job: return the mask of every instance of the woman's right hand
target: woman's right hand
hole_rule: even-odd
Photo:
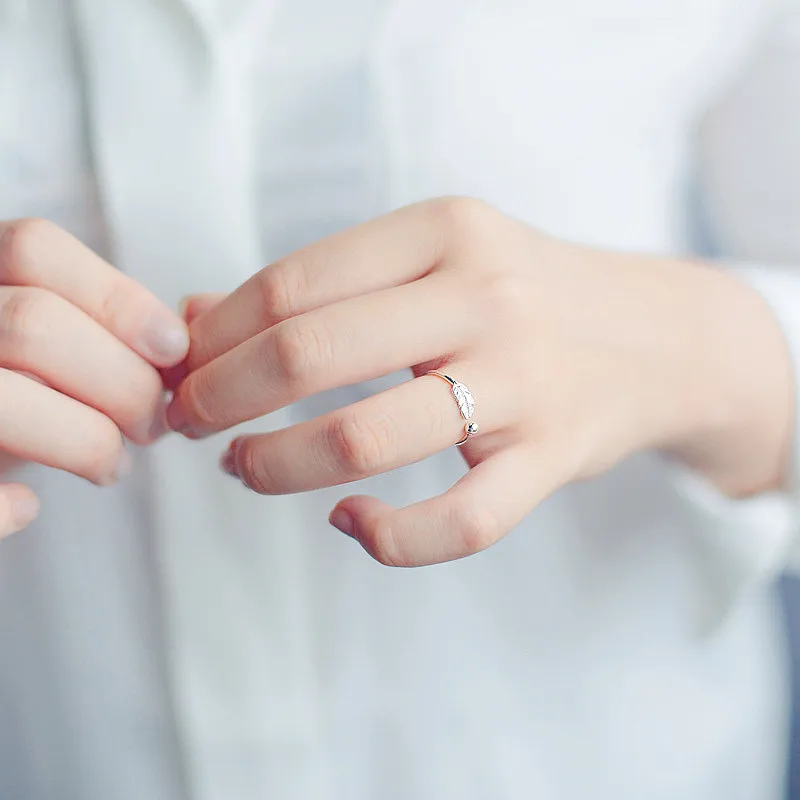
[[[6,458],[30,461],[72,472],[99,485],[113,485],[129,466],[123,436],[138,444],[150,443],[166,431],[163,384],[158,369],[173,367],[184,359],[190,343],[185,323],[138,283],[119,272],[66,232],[44,220],[28,219],[0,223],[0,451]],[[25,528],[38,515],[38,500],[29,486],[0,483],[0,537]]]

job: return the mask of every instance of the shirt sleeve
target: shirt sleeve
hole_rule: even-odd
[[[733,271],[762,295],[782,327],[794,365],[795,385],[800,387],[800,0],[784,0],[753,57],[699,126],[697,146],[699,182],[707,231],[712,250]],[[713,600],[706,612],[706,623],[718,622],[746,591],[788,569],[800,569],[800,425],[795,425],[791,467],[784,490],[742,500],[729,499],[694,473],[673,464],[669,468],[675,489],[685,501],[683,524],[693,536]],[[796,402],[800,403],[800,390],[796,392]]]

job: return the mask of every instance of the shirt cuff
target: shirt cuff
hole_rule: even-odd
[[[734,499],[725,495],[703,478],[687,468],[671,462],[667,464],[671,483],[683,512],[682,526],[695,546],[709,591],[699,609],[700,624],[705,630],[720,624],[737,601],[751,589],[775,577],[785,570],[800,571],[800,437],[795,423],[789,472],[784,489],[744,499]],[[800,374],[800,275],[795,271],[765,268],[733,266],[730,270],[759,293],[771,308],[785,336],[793,365],[796,385]],[[795,420],[800,419],[798,404],[800,392],[795,392]]]

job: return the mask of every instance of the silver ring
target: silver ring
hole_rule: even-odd
[[[479,429],[478,423],[473,420],[476,405],[473,395],[466,385],[439,371],[433,370],[425,374],[435,376],[445,381],[450,385],[452,393],[461,414],[466,423],[464,427],[464,435],[462,439],[455,443],[457,447],[467,442],[471,436],[478,433]]]

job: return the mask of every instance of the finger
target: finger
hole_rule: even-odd
[[[159,371],[164,389],[174,392],[180,384],[186,377],[189,373],[184,362],[172,367],[160,369]]]
[[[262,333],[191,374],[184,380],[168,413],[171,427],[189,435],[203,435],[269,413],[300,399],[322,391],[371,379],[457,351],[471,337],[470,330],[478,316],[470,313],[459,287],[449,277],[435,276],[402,287],[344,301],[286,321]]]
[[[179,305],[179,313],[187,324],[190,324],[200,316],[219,304],[228,295],[223,293],[204,293],[185,297]]]
[[[557,487],[555,475],[547,470],[547,462],[530,456],[519,448],[500,452],[474,467],[445,494],[398,510],[373,497],[355,496],[342,500],[331,513],[330,521],[335,527],[359,541],[368,553],[381,563],[391,566],[418,566],[448,561],[476,553],[492,545],[518,525],[531,509]]]
[[[100,485],[109,485],[116,482],[130,468],[130,460],[124,449],[121,434],[112,421],[99,412],[50,388],[9,370],[0,369],[0,448],[20,458],[71,472]]]
[[[85,312],[144,358],[158,366],[172,366],[184,358],[189,347],[188,333],[185,323],[154,296],[135,281],[115,269],[73,237],[53,224],[43,220],[21,220],[0,224],[0,282],[9,285],[36,286],[56,293]]]
[[[219,304],[227,295],[214,293],[186,296],[179,304],[179,313],[188,325],[204,313]],[[160,370],[163,385],[166,389],[174,391],[190,372],[186,360],[174,366]]]
[[[192,343],[188,361],[192,371],[275,324],[341,300],[405,284],[423,276],[433,269],[443,256],[447,216],[451,210],[445,201],[431,201],[407,207],[334,235],[301,250],[260,271],[211,311],[195,321],[192,327]]]
[[[34,375],[52,387],[95,408],[111,418],[132,441],[143,444],[153,440],[166,430],[162,382],[155,369],[84,312],[52,292],[40,288],[0,287],[0,366]]]
[[[28,487],[22,484],[15,483],[0,485],[0,539],[22,530],[35,520],[39,513],[40,505],[35,493]]]
[[[447,385],[434,376],[422,376],[325,416],[272,433],[236,438],[222,460],[222,467],[256,492],[270,495],[306,491],[358,480],[416,462],[451,446],[463,438],[465,423]],[[500,422],[495,418],[482,419],[484,437],[495,430]],[[494,407],[494,403],[487,402],[487,408]]]

